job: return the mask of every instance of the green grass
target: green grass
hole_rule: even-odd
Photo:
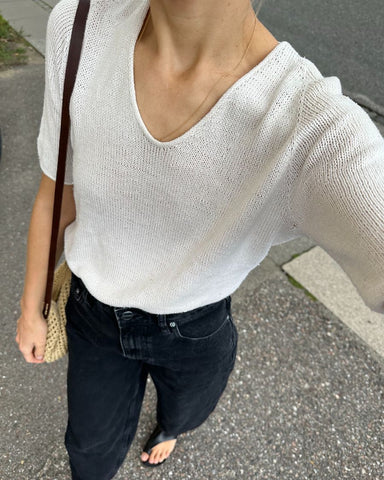
[[[288,279],[292,285],[305,291],[303,292],[314,301],[318,301],[316,297],[314,296],[298,282],[291,276],[285,272],[283,272],[287,275]]]
[[[18,65],[27,63],[28,57],[26,48],[27,42],[19,35],[23,32],[16,32],[0,14],[0,68],[2,68],[14,65]]]
[[[286,272],[283,272],[287,275],[288,279],[292,285],[305,291],[303,292],[314,301],[318,301],[318,299],[314,296],[298,282],[291,276]],[[300,256],[306,252],[302,252],[297,254],[292,255],[290,261]]]

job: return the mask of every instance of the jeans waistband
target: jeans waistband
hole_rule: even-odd
[[[203,312],[208,313],[217,309],[224,302],[228,310],[230,310],[231,302],[231,297],[230,295],[220,300],[185,312],[166,314],[157,314],[148,312],[136,307],[115,307],[104,303],[94,297],[89,291],[82,280],[72,272],[72,275],[75,281],[84,291],[86,296],[85,297],[89,303],[94,303],[96,302],[105,309],[128,310],[135,314],[155,319],[161,317],[165,319],[174,320],[188,319],[189,320],[199,317]]]

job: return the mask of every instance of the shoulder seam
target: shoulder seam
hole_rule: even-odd
[[[308,82],[309,72],[308,64],[306,61],[302,61],[301,70],[303,74],[304,79],[303,84],[299,98],[299,103],[297,111],[297,119],[293,135],[293,140],[292,142],[294,152],[297,144],[297,135],[299,128],[301,116],[305,94],[310,83]],[[292,192],[292,188],[288,193],[288,199],[287,203],[288,207],[288,215],[291,227],[290,226],[290,230],[296,231],[298,227],[295,221],[295,215],[293,214],[291,202]],[[292,186],[294,183],[292,181]]]

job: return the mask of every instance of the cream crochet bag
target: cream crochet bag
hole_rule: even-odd
[[[49,256],[47,282],[44,303],[43,315],[47,322],[47,332],[44,359],[48,363],[59,359],[67,353],[66,316],[65,310],[70,291],[72,273],[65,260],[54,270],[63,190],[65,173],[65,167],[70,124],[69,107],[70,100],[77,73],[83,41],[85,28],[91,0],[79,0],[72,31],[68,54],[63,93],[61,125],[54,201],[51,236],[51,242]]]
[[[52,295],[49,314],[47,320],[48,328],[44,356],[44,360],[49,363],[57,360],[65,355],[68,349],[67,343],[66,326],[66,315],[65,310],[70,292],[71,280],[71,272],[65,260],[56,270],[54,275]]]

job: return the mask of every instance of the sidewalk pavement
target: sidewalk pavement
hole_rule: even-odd
[[[174,478],[199,480],[212,479],[302,480],[311,479],[380,480],[384,471],[383,412],[384,386],[384,318],[367,308],[342,270],[322,249],[304,237],[271,249],[266,259],[251,273],[232,297],[232,312],[239,334],[237,362],[226,389],[216,409],[202,426],[179,437],[175,450],[164,465],[150,472],[139,464],[141,449],[155,422],[156,394],[153,383],[149,378],[136,437],[116,480],[151,478],[155,480]],[[34,365],[25,363],[14,340],[16,322],[20,314],[19,303],[23,287],[27,236],[32,206],[41,174],[37,159],[36,142],[42,107],[44,84],[44,60],[41,56],[41,61],[21,67],[15,67],[0,73],[0,124],[3,134],[3,155],[0,165],[0,249],[0,266],[3,276],[0,298],[0,317],[3,327],[1,341],[0,414],[2,435],[0,439],[0,480],[70,480],[69,469],[63,441],[66,419],[66,358],[52,364]],[[46,22],[51,8],[57,2],[50,0],[0,0],[0,13],[17,29],[23,27],[27,40],[43,54]],[[287,274],[300,283],[305,289],[294,287]],[[307,290],[318,299],[313,301]]]

